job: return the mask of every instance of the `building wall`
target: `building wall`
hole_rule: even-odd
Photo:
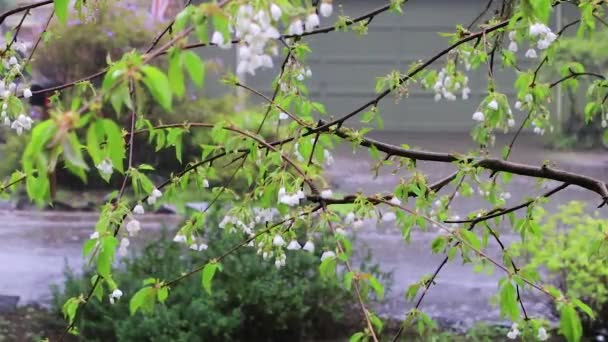
[[[313,52],[309,61],[313,74],[310,84],[311,95],[326,105],[329,113],[335,117],[345,114],[375,96],[374,90],[377,77],[384,76],[396,69],[405,72],[412,63],[426,59],[448,46],[448,39],[440,36],[437,32],[454,32],[457,24],[469,24],[485,7],[488,0],[409,0],[404,7],[404,14],[383,13],[372,20],[367,36],[362,37],[353,32],[324,34],[304,38],[311,45]],[[467,131],[474,125],[471,116],[482,99],[486,96],[487,68],[481,66],[479,70],[469,72],[471,94],[468,100],[446,101],[435,102],[433,91],[424,91],[418,86],[411,87],[408,97],[396,102],[394,97],[389,97],[381,102],[380,108],[387,131]],[[387,1],[334,0],[336,11],[341,3],[345,12],[352,17],[366,13],[375,8],[384,5]],[[498,61],[495,72],[498,82],[498,90],[511,96],[516,74],[511,70],[503,71]],[[267,89],[275,74],[267,71],[248,81]],[[433,68],[441,68],[445,58],[433,64]],[[522,58],[521,66],[527,69],[531,64]],[[322,20],[322,26],[334,21]],[[523,119],[521,113],[515,113],[516,117]],[[349,125],[356,125],[357,121],[351,121]]]

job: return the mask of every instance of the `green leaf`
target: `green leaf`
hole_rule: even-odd
[[[111,269],[114,258],[116,247],[118,243],[117,239],[112,236],[106,236],[100,240],[100,250],[98,255],[97,264],[97,271],[102,277],[107,278],[111,278]]]
[[[171,54],[169,65],[168,74],[169,83],[176,97],[181,99],[185,95],[186,87],[185,89],[184,77],[182,68],[182,64],[181,53],[175,49]]]
[[[577,342],[581,340],[582,334],[582,325],[578,314],[572,304],[566,304],[561,307],[560,312],[560,331],[562,335],[564,335],[569,342]]]
[[[356,332],[358,333],[354,333],[349,339],[349,342],[358,342],[362,340],[365,336],[366,335],[362,332]]]
[[[593,310],[587,305],[578,299],[573,299],[572,302],[575,305],[582,311],[586,314],[592,319],[595,319],[595,316]]]
[[[62,24],[66,24],[67,20],[68,12],[68,8],[70,1],[71,0],[54,0],[54,10],[57,17]]]
[[[211,294],[211,287],[213,278],[217,270],[220,269],[221,271],[221,265],[215,261],[213,261],[205,265],[202,272],[202,285],[205,290],[208,294]]]
[[[150,312],[154,309],[156,294],[156,290],[152,287],[144,287],[137,292],[132,298],[129,304],[130,314],[133,315],[139,310],[141,310],[145,313]]]
[[[205,64],[197,54],[191,51],[186,51],[182,53],[182,60],[187,71],[190,77],[195,84],[199,87],[203,87],[205,78]]]
[[[344,276],[344,287],[349,291],[351,290],[352,286],[352,282],[354,277],[354,273],[351,271],[352,272],[347,272]]]
[[[122,173],[124,172],[123,161],[126,157],[126,145],[123,137],[122,132],[118,125],[111,119],[104,119],[102,122],[106,138],[106,145],[108,152],[108,156],[112,162],[115,169]]]
[[[144,75],[143,81],[146,86],[154,98],[165,110],[170,111],[172,107],[172,96],[171,87],[168,79],[166,75],[156,67],[145,65],[141,69],[145,76]]]
[[[516,288],[510,280],[505,280],[500,288],[499,299],[501,314],[502,315],[507,317],[513,321],[516,321],[519,316],[519,309],[517,299]]]
[[[464,229],[462,230],[461,231],[461,236],[462,234],[464,240],[469,243],[472,247],[478,250],[480,250],[482,245],[480,240],[479,239],[476,235],[476,234],[471,231]]]
[[[371,276],[369,279],[370,286],[374,289],[375,292],[378,299],[383,299],[384,297],[385,291],[383,286],[375,277]]]
[[[159,302],[163,303],[168,297],[169,292],[168,288],[163,286],[157,292],[157,298]]]
[[[332,258],[327,258],[320,263],[319,270],[320,274],[323,279],[328,279],[336,275],[336,270],[337,262],[336,258],[330,257]]]

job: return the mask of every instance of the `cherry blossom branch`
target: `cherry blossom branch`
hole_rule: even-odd
[[[4,22],[6,18],[14,14],[40,7],[53,3],[53,0],[43,0],[45,1],[41,1],[25,5],[19,6],[10,10],[5,11],[4,13],[0,14],[0,25]]]
[[[32,92],[36,94],[61,90],[72,87],[79,83],[93,80],[102,76],[107,72],[108,68],[105,68],[95,73],[70,82]],[[390,7],[386,5],[345,23],[345,26],[349,26],[356,23],[369,19],[383,12],[387,11]],[[307,32],[299,36],[297,35],[283,35],[278,38],[279,41],[288,38],[296,38],[335,31],[337,26],[329,26],[331,27],[322,28]],[[182,47],[182,49],[187,50],[210,46],[217,46],[210,42],[201,42],[199,43],[188,44]],[[238,44],[241,40],[237,39],[232,40],[232,44]],[[152,43],[152,48],[156,46],[158,42]],[[166,53],[165,51],[161,51],[158,55],[162,55]],[[150,53],[153,49],[149,49],[146,53]],[[167,33],[170,29],[164,29],[167,31],[163,35]],[[157,36],[162,38],[161,33]]]
[[[29,15],[30,11],[29,9],[24,12],[24,13],[17,26],[15,27],[12,39],[6,47],[5,50],[0,53],[0,57],[4,57],[5,54],[9,51],[13,44],[17,41],[19,33],[26,18]]]
[[[608,198],[608,189],[603,181],[590,177],[550,167],[546,165],[536,166],[505,161],[499,159],[487,158],[465,157],[450,153],[429,152],[402,148],[397,146],[382,142],[369,138],[362,138],[358,145],[366,147],[373,147],[382,152],[392,155],[418,160],[449,163],[458,162],[458,163],[465,162],[473,163],[473,166],[487,169],[491,171],[503,171],[528,177],[549,179],[579,186],[596,193],[601,196],[602,200],[600,207],[603,206]],[[349,135],[345,129],[339,129],[334,131],[335,135],[347,140],[351,139]]]
[[[472,33],[452,44],[448,47],[442,50],[408,73],[403,77],[399,79],[398,85],[401,85],[412,78],[419,73],[424,70],[437,60],[446,55],[454,49],[463,44],[481,37],[487,34],[507,26],[511,20],[506,20],[475,33]],[[307,132],[307,135],[326,130],[333,126],[337,125],[339,127],[348,120],[363,111],[368,107],[377,105],[380,101],[390,94],[397,87],[393,87],[385,90],[378,95],[373,99],[369,101],[352,111],[334,120]]]
[[[43,29],[39,35],[24,65],[24,68],[30,63],[32,59],[34,54],[38,47],[41,41],[43,36],[47,31],[56,11],[52,10],[50,15],[49,16]]]

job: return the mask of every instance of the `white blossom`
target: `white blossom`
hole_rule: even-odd
[[[533,98],[532,94],[529,93],[525,95],[524,99],[526,103],[531,103],[533,102]]]
[[[516,53],[518,51],[518,47],[517,42],[513,41],[512,40],[508,46],[508,50],[514,53]]]
[[[293,239],[295,240],[291,240],[289,244],[288,244],[286,248],[289,250],[298,250],[302,248],[302,247],[297,240]]]
[[[141,204],[138,204],[134,207],[133,212],[133,213],[138,215],[142,215],[146,212]]]
[[[90,235],[90,239],[98,239],[99,237],[99,232],[96,231],[94,232]]]
[[[15,56],[11,56],[9,59],[9,63],[10,65],[14,65],[18,64],[18,61],[16,57]]]
[[[479,111],[478,111],[473,114],[472,119],[479,122],[483,122],[485,120],[485,116],[483,112]]]
[[[147,203],[151,205],[155,203],[157,199],[161,197],[162,196],[162,192],[156,188],[154,188],[150,195],[149,195],[147,199]]]
[[[278,21],[281,17],[282,16],[282,12],[281,8],[277,5],[273,3],[272,3],[270,7],[270,10],[271,16],[274,21]]]
[[[522,110],[523,106],[522,102],[520,101],[516,101],[515,105],[513,106],[518,110]]]
[[[279,235],[275,235],[273,239],[273,244],[274,246],[281,247],[285,245],[286,243],[284,239]]]
[[[288,29],[288,34],[291,35],[301,35],[304,33],[303,28],[303,24],[301,20],[299,19],[295,19],[297,20],[293,20]]]
[[[320,25],[320,20],[317,14],[315,13],[310,13],[306,19],[305,26],[305,30],[306,32],[310,32],[312,31]]]
[[[434,97],[434,99],[436,102],[440,101],[442,97],[441,93],[436,93]]]
[[[229,49],[232,45],[230,40],[225,41],[224,37],[221,32],[215,31],[212,36],[211,43],[212,43],[218,46],[222,49]]]
[[[325,199],[331,198],[333,195],[333,193],[331,189],[325,189],[321,191],[321,197]]]
[[[15,130],[18,135],[22,134],[24,130],[30,130],[32,126],[33,121],[30,117],[25,115],[26,114],[20,114],[17,119],[10,124],[10,127]],[[5,117],[5,125],[7,122],[7,118],[9,117]]]
[[[395,220],[396,218],[396,214],[393,212],[387,212],[382,215],[382,220],[385,222],[391,222]]]
[[[508,34],[509,41],[510,40],[512,41],[515,40],[516,35],[516,31],[510,31]]]
[[[206,249],[208,249],[208,245],[202,242],[200,243],[199,243],[198,247],[198,251],[208,250]]]
[[[285,266],[286,264],[286,255],[284,254],[280,254],[282,255],[277,256],[275,262],[275,267],[278,269]]]
[[[305,76],[308,78],[312,77],[312,72],[310,68],[306,68],[305,72]]]
[[[544,327],[540,327],[538,330],[537,338],[541,341],[546,341],[549,337],[545,328]]]
[[[346,216],[345,219],[345,223],[348,224],[353,223],[355,221],[356,217],[354,213],[353,212],[349,212]]]
[[[178,234],[173,238],[173,242],[180,243],[186,243],[187,241],[187,237],[185,235],[181,234]]]
[[[122,297],[123,293],[120,289],[115,289],[109,296],[110,303],[113,304],[115,303],[115,300],[118,300]]]
[[[321,256],[321,261],[323,261],[330,258],[335,258],[336,256],[334,252],[332,251],[325,251]]]
[[[346,235],[346,231],[345,230],[341,228],[337,228],[336,230],[335,228],[335,233],[339,235],[344,235],[342,236]]]
[[[468,99],[471,92],[470,88],[468,87],[464,87],[462,91],[462,98],[463,100],[467,100]]]
[[[304,245],[302,248],[304,250],[313,253],[315,249],[315,247],[314,243],[310,240],[308,240]]]
[[[27,99],[27,98],[31,98],[33,96],[32,92],[30,88],[25,88],[23,91],[23,97]]]
[[[284,112],[280,112],[279,115],[279,120],[285,120],[289,118],[289,116]]]
[[[130,242],[128,238],[122,238],[119,245],[118,254],[123,257],[128,255],[128,248],[130,244]]]
[[[535,49],[531,48],[526,51],[525,56],[526,58],[535,59],[538,57],[538,56]]]
[[[508,127],[514,127],[516,123],[514,119],[513,118],[509,118],[508,121]]]
[[[110,159],[104,159],[98,166],[97,164],[97,168],[103,175],[110,176],[113,172],[113,165]]]
[[[499,106],[497,101],[494,98],[492,101],[487,104],[487,107],[491,109],[492,110],[498,110]]]
[[[127,230],[130,236],[136,236],[137,234],[141,229],[140,223],[138,220],[132,219],[127,223],[126,227],[126,231]]]
[[[328,150],[324,150],[324,157],[325,163],[327,166],[331,166],[334,162],[334,159],[330,152]]]
[[[545,34],[552,31],[547,26],[541,23],[535,23],[530,26],[529,31],[530,36],[534,37]]]
[[[296,194],[296,196],[300,199],[305,199],[306,197],[306,195],[303,190],[298,190]]]
[[[402,202],[401,201],[398,197],[394,196],[393,196],[390,201],[391,204],[398,206],[400,206]]]
[[[203,188],[209,188],[209,186],[210,186],[208,181],[207,179],[203,179]]]
[[[356,228],[361,228],[363,225],[364,221],[360,219],[356,219],[353,223],[353,227]]]
[[[520,334],[520,330],[519,332],[517,323],[514,323],[511,328],[511,330],[507,333],[507,337],[510,339],[516,339]]]
[[[331,1],[323,1],[320,6],[319,11],[320,14],[324,17],[329,17],[332,15],[333,11],[333,7]]]

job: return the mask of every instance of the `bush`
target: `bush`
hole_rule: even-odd
[[[529,263],[526,267],[542,272],[548,271],[550,279],[570,298],[579,298],[592,307],[597,317],[608,317],[608,265],[600,250],[589,249],[590,242],[606,239],[602,229],[608,225],[608,220],[587,214],[583,203],[577,202],[571,202],[567,205],[562,206],[557,214],[549,216],[544,224],[540,225],[538,237],[530,235],[523,242],[512,245],[511,250],[514,256],[521,256],[529,259]],[[595,324],[606,324],[605,319],[600,319]],[[589,328],[594,328],[593,323],[588,321]]]
[[[103,303],[93,300],[86,306],[77,324],[84,340],[97,341],[113,340],[124,341],[169,341],[220,340],[293,340],[332,336],[344,336],[353,322],[353,316],[345,315],[354,303],[353,294],[341,288],[339,284],[321,279],[318,271],[320,251],[314,255],[304,251],[288,252],[288,261],[285,267],[277,271],[272,262],[263,262],[253,249],[245,248],[223,261],[223,271],[215,276],[213,283],[213,296],[206,295],[201,287],[200,276],[194,276],[173,287],[166,305],[159,305],[152,314],[130,316],[128,305],[130,297],[141,288],[141,279],[152,277],[163,279],[171,279],[201,263],[225,251],[240,240],[231,234],[209,244],[210,248],[203,252],[186,251],[183,245],[174,243],[164,233],[160,239],[144,248],[140,255],[124,260],[121,268],[115,272],[115,279],[126,296],[114,305],[109,306],[105,297]],[[53,308],[59,315],[66,298],[84,293],[88,287],[91,272],[81,277],[67,270],[64,291],[54,290]],[[361,322],[358,311],[354,316],[357,324]]]

